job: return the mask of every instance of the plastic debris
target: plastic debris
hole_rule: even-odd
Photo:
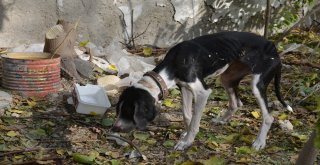
[[[44,47],[44,43],[38,43],[34,44],[25,44],[15,47],[10,50],[10,52],[43,52]]]
[[[0,109],[5,108],[9,106],[10,106],[10,105],[12,101],[12,97],[9,93],[2,91],[0,91]]]
[[[289,120],[279,120],[279,123],[282,130],[289,132],[293,131],[293,126]]]
[[[152,70],[155,66],[154,57],[149,57],[145,58],[145,57],[134,56],[129,53],[125,50],[121,48],[121,45],[117,42],[112,42],[105,50],[107,55],[106,57],[111,64],[115,64],[118,71],[118,76],[121,76],[125,74],[128,74],[129,76],[123,79],[119,82],[119,86],[129,86],[134,83],[141,79],[141,78],[145,72]]]

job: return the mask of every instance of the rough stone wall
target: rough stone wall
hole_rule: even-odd
[[[133,9],[133,36],[140,36],[135,39],[136,45],[147,44],[163,47],[171,46],[179,41],[214,32],[224,30],[252,31],[261,34],[263,30],[263,12],[265,8],[265,1],[255,0],[233,1],[234,0],[0,0],[0,47],[11,47],[22,44],[35,43],[39,43],[43,42],[45,33],[48,28],[55,24],[59,18],[76,22],[79,18],[78,41],[88,40],[102,47],[106,47],[113,42],[126,42],[131,35],[131,9]]]

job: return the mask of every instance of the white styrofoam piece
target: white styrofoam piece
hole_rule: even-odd
[[[76,106],[76,110],[78,113],[85,114],[90,114],[103,115],[106,111],[111,105],[109,100],[103,88],[97,85],[93,85],[89,84],[84,86],[79,86],[81,85],[77,84],[75,86],[75,92],[77,96],[78,103]]]

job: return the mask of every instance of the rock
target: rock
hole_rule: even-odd
[[[10,105],[12,101],[12,97],[9,93],[2,91],[0,91],[0,109],[5,108],[9,106],[10,106]]]
[[[98,77],[97,84],[100,86],[104,88],[108,91],[112,91],[112,93],[116,92],[113,90],[117,90],[119,89],[119,85],[118,87],[117,83],[120,82],[120,78],[114,75],[108,75],[103,77],[99,78]]]
[[[94,67],[95,65],[92,63],[91,62],[82,60],[82,59],[77,58],[75,59],[74,60],[74,61],[77,71],[83,76],[87,78],[91,78],[92,75],[93,77],[93,73]]]
[[[293,126],[289,120],[280,120],[278,121],[282,130],[289,132],[293,131]]]

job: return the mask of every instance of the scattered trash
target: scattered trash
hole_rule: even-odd
[[[288,132],[292,132],[293,130],[293,126],[289,120],[280,120],[278,121],[282,130]]]
[[[101,57],[99,56],[104,56],[104,54],[102,46],[97,46],[93,43],[92,42],[88,42],[85,46],[87,48],[91,49],[91,51],[94,51],[95,56]]]
[[[10,105],[12,101],[12,97],[9,93],[2,91],[0,91],[0,109],[6,108],[6,107],[10,106]]]
[[[122,80],[117,76],[113,75],[106,75],[108,76],[101,77],[97,79],[97,85],[98,85],[102,87],[106,90],[108,94],[110,93],[112,94],[117,93],[120,87],[118,83]]]
[[[136,82],[141,79],[141,78],[145,72],[152,70],[155,66],[155,58],[153,57],[148,57],[132,56],[132,54],[127,52],[126,50],[122,49],[121,45],[117,42],[112,42],[105,50],[107,59],[111,64],[115,64],[118,71],[118,76],[121,76],[125,74],[128,74],[129,76],[121,80],[119,83],[120,86],[130,86],[131,84]]]
[[[11,49],[11,50],[8,51],[10,52],[43,52],[44,47],[44,43],[37,43],[35,44],[24,44]]]
[[[106,72],[109,73],[113,74],[117,72],[117,69],[116,68],[111,65],[113,64],[111,64],[104,59],[101,59],[103,58],[93,56],[92,63],[94,64]],[[76,48],[76,51],[78,55],[79,58],[85,61],[89,61],[90,57],[90,55],[82,53],[81,55],[81,53],[78,48],[77,50]]]
[[[75,84],[73,100],[74,104],[76,108],[76,112],[83,114],[99,115],[103,115],[106,111],[107,109],[111,107],[110,101],[109,100],[102,87],[101,87],[97,85],[93,85],[89,84],[85,86],[80,86],[79,84]]]

